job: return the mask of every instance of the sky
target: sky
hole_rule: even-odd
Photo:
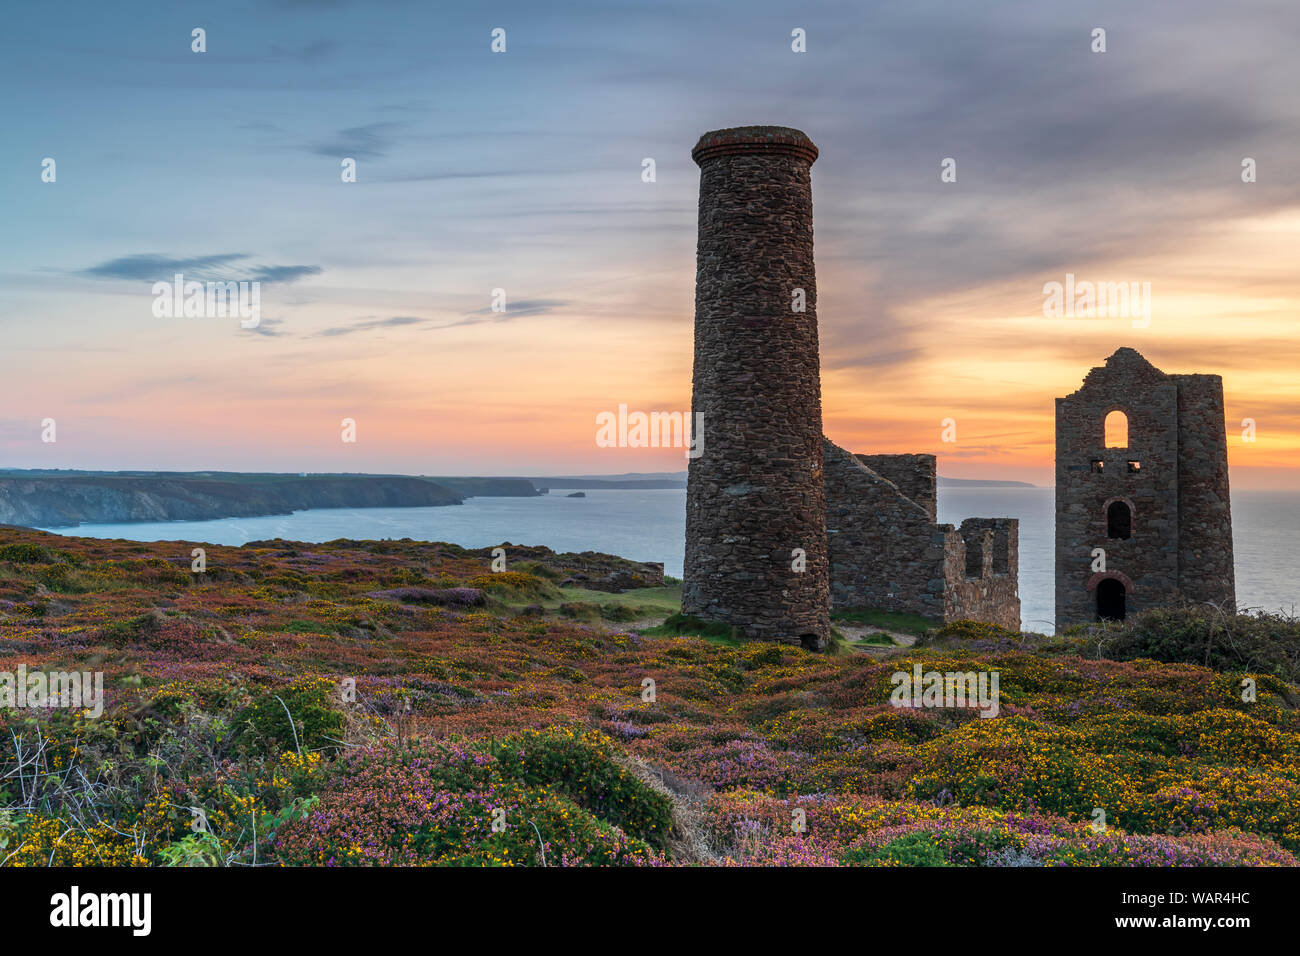
[[[698,172],[689,151],[703,131],[742,124],[788,125],[805,131],[821,149],[812,171],[825,434],[853,452],[934,452],[945,476],[1052,482],[1054,403],[1119,346],[1135,347],[1162,370],[1223,375],[1233,487],[1300,489],[1300,159],[1300,6],[1292,0],[1130,2],[887,2],[421,3],[285,0],[263,3],[14,5],[0,39],[0,330],[0,467],[545,475],[683,470],[683,450],[599,447],[595,417],[615,410],[689,410]],[[250,330],[231,317],[156,317],[152,284],[180,272],[189,280],[259,280],[261,321]],[[1044,286],[1075,281],[1150,283],[1150,318],[1044,314]],[[356,182],[341,181],[346,158],[356,160]],[[342,419],[354,420],[356,442],[342,441]],[[206,51],[192,51],[194,28],[205,30]],[[505,312],[492,312],[494,290],[505,289]],[[505,30],[505,53],[491,50],[496,28]],[[957,180],[940,179],[950,157]]]

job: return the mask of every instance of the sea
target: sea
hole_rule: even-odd
[[[553,489],[551,494],[531,498],[475,497],[458,506],[311,510],[266,517],[148,523],[88,524],[73,528],[44,529],[67,535],[148,542],[173,541],[239,546],[253,540],[282,539],[317,543],[338,539],[410,539],[452,542],[471,549],[502,544],[543,545],[558,551],[598,551],[641,561],[663,562],[667,575],[681,577],[684,557],[685,490],[585,490],[586,498],[567,498],[567,489]],[[1237,594],[1239,606],[1295,614],[1300,576],[1300,491],[1237,491],[1232,496]],[[938,515],[940,522],[955,524],[970,516],[1020,518],[1020,592],[1023,629],[1049,634],[1053,630],[1054,522],[1052,487],[953,487],[939,488]]]

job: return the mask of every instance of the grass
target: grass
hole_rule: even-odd
[[[919,615],[886,611],[866,608],[857,608],[833,611],[831,615],[832,621],[861,626],[875,626],[887,630],[921,636],[941,626],[942,622]],[[867,643],[877,643],[872,640]]]
[[[877,646],[891,647],[895,646],[895,642],[888,634],[880,633],[874,633],[865,636],[856,643]]]
[[[644,612],[643,617],[667,616],[679,612],[681,603],[681,586],[672,587],[637,589],[621,593],[611,593],[574,587],[559,588],[564,602],[579,602],[605,605],[610,604],[633,608],[639,612]]]
[[[641,631],[647,636],[696,636],[722,646],[735,647],[744,643],[731,626],[706,622],[698,618],[680,613],[682,590],[680,579],[667,578],[667,586],[613,593],[572,586],[559,587],[551,584],[561,573],[536,561],[515,563],[515,567],[535,579],[535,588],[508,588],[504,586],[489,589],[494,605],[508,611],[520,611],[527,607],[540,607],[549,614],[590,623],[600,622],[625,623],[663,618],[663,623]],[[941,626],[940,622],[918,615],[859,608],[832,612],[831,622],[861,626],[876,626],[892,632],[922,636]],[[887,633],[871,634],[855,641],[833,629],[831,652],[852,653],[858,644],[891,648],[897,644]]]
[[[699,637],[713,644],[730,647],[741,647],[745,642],[737,636],[736,629],[729,625],[704,621],[697,617],[678,612],[671,615],[660,625],[644,630],[643,635],[651,637],[669,637],[692,636]]]
[[[666,618],[680,611],[681,589],[679,584],[674,586],[636,589],[621,593],[612,593],[572,586],[558,587],[551,585],[530,593],[519,591],[509,593],[499,590],[491,592],[497,606],[508,611],[518,612],[529,607],[540,607],[546,614],[593,623],[598,622],[625,623]]]

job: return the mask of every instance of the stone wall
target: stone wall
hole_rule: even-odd
[[[937,520],[937,460],[934,454],[854,454],[856,458],[870,469],[895,484],[902,494],[925,509],[932,521]]]
[[[952,525],[937,526],[925,509],[902,494],[897,486],[866,466],[860,459],[826,440],[824,448],[828,546],[831,570],[831,602],[835,608],[872,608],[944,619],[946,604],[945,554]]]
[[[933,522],[932,512],[904,494],[899,486],[865,464],[873,459],[894,466],[894,472],[923,490],[933,489],[934,455],[852,455],[827,440],[824,450],[831,599],[834,608],[874,608],[895,612],[917,614],[937,620],[967,619],[991,622],[1019,631],[1020,605],[1018,593],[1018,520],[1006,518],[970,518],[958,528]]]
[[[965,619],[989,622],[1014,630],[1020,630],[1021,622],[1018,589],[1018,518],[970,518],[963,521],[956,533],[946,534],[945,569],[946,591],[945,620]]]
[[[748,637],[824,648],[829,643],[829,598],[810,169],[818,150],[800,131],[776,127],[746,127],[705,133],[691,154],[701,169],[699,204],[692,411],[703,416],[704,454],[689,461],[683,611],[737,627]],[[804,311],[792,311],[795,289],[803,290]]]
[[[1169,376],[1178,386],[1178,495],[1179,509],[1178,532],[1179,588],[1183,597],[1196,602],[1208,602],[1236,609],[1234,558],[1228,472],[1223,385],[1221,376],[1204,374],[1176,374]]]

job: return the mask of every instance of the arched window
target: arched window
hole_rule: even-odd
[[[1107,537],[1113,539],[1130,539],[1132,532],[1132,513],[1128,504],[1123,501],[1114,501],[1107,507]]]
[[[1109,412],[1104,421],[1105,439],[1105,447],[1110,448],[1127,448],[1129,443],[1128,426],[1128,418],[1124,412],[1117,410]]]

